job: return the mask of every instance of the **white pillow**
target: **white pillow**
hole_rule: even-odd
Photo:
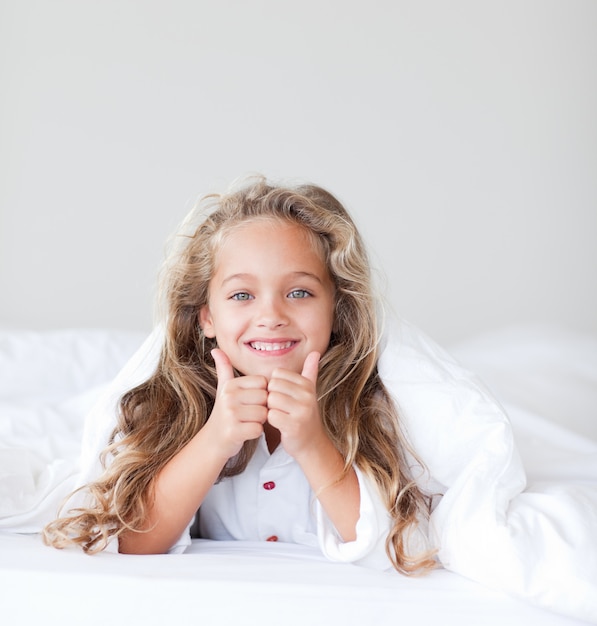
[[[555,423],[597,442],[597,337],[591,334],[572,330],[549,324],[514,325],[480,335],[451,347],[451,351],[459,360],[483,378],[502,402],[515,405],[528,411],[547,418]]]
[[[138,332],[128,331],[93,330],[70,329],[38,332],[15,330],[0,330],[0,400],[21,400],[54,402],[82,392],[111,380],[141,344],[146,334]]]
[[[10,330],[0,330],[0,527],[17,532],[36,532],[55,516],[59,503],[72,489],[79,472],[78,463],[84,419],[105,385],[110,382],[142,342],[144,334],[127,331],[89,330],[62,330],[38,332]]]

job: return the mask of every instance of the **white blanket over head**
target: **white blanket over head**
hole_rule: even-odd
[[[543,445],[541,456],[528,458],[529,482],[515,443],[511,424],[504,410],[475,376],[462,368],[448,355],[419,331],[403,322],[390,330],[380,361],[380,373],[399,406],[410,440],[434,479],[444,485],[444,494],[432,517],[432,527],[437,534],[440,560],[446,568],[544,607],[597,622],[597,444],[540,420],[516,407],[509,407],[510,417],[518,423],[521,432],[531,421],[535,447]]]
[[[398,404],[406,433],[429,473],[419,478],[423,488],[444,494],[432,515],[431,531],[439,549],[439,558],[446,568],[494,588],[503,590],[543,607],[583,619],[597,621],[597,444],[515,407],[508,407],[509,416],[525,440],[521,450],[542,452],[520,458],[508,415],[479,381],[419,331],[403,321],[388,326],[379,363],[380,374]],[[58,502],[75,487],[94,479],[100,472],[99,456],[115,424],[116,407],[121,394],[153,373],[161,349],[162,333],[158,327],[101,395],[87,416],[80,462],[46,457],[14,450],[0,435],[0,528],[16,532],[36,532],[55,515]],[[69,409],[85,406],[84,400]]]

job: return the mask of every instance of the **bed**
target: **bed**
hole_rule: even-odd
[[[452,345],[447,353],[402,319],[386,328],[380,371],[399,404],[410,439],[435,476],[447,488],[433,520],[443,546],[439,554],[444,565],[421,579],[326,560],[316,549],[282,543],[214,542],[196,539],[185,553],[155,556],[126,556],[107,552],[92,557],[75,550],[58,551],[42,545],[38,532],[54,514],[61,499],[88,474],[94,461],[85,457],[85,442],[97,436],[97,410],[133,376],[143,376],[159,344],[159,330],[146,338],[143,333],[105,330],[0,331],[0,581],[3,624],[103,624],[108,623],[249,624],[450,624],[569,625],[597,622],[597,340],[594,336],[549,326],[536,325],[505,328]]]

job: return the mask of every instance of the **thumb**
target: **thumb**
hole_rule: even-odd
[[[225,352],[218,348],[214,348],[211,352],[215,364],[218,383],[218,388],[224,383],[235,378],[233,367],[229,359]]]
[[[320,357],[320,353],[316,352],[312,352],[307,355],[304,363],[301,375],[311,381],[315,386],[317,382],[318,371]]]

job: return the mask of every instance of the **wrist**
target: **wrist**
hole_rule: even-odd
[[[316,441],[295,458],[307,478],[316,497],[329,488],[342,482],[347,473],[344,460],[342,456],[326,434],[320,440]]]
[[[219,473],[231,457],[238,453],[238,449],[234,450],[229,446],[224,445],[220,439],[216,437],[208,421],[199,431],[194,438],[196,446],[196,453],[198,457],[202,459],[202,463],[210,467],[214,467]]]

